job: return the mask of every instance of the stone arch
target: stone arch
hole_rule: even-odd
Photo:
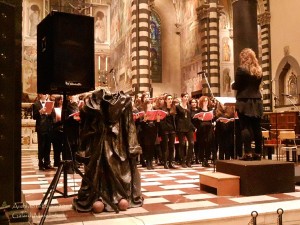
[[[276,95],[279,96],[279,105],[285,105],[284,95],[282,97],[282,93],[288,94],[287,83],[287,76],[289,76],[290,72],[294,74],[296,76],[297,80],[296,88],[296,92],[299,93],[300,89],[300,67],[298,62],[294,57],[290,56],[285,56],[280,62],[276,70],[275,79],[274,79],[276,87]],[[297,100],[298,101],[299,100],[299,96],[298,95]]]

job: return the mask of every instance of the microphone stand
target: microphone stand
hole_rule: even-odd
[[[276,110],[275,115],[275,131],[276,135],[275,133],[276,137],[275,135],[276,141],[276,158],[278,162],[279,159],[279,147],[278,140],[279,142],[278,138],[279,134],[278,133],[278,115],[277,110]],[[276,108],[278,99],[278,97],[272,90],[272,94],[274,97],[275,105],[275,109]]]
[[[209,90],[212,97],[213,99],[214,97],[213,92],[212,92],[210,84],[206,75],[206,72],[204,71],[197,74],[203,74],[204,77]]]

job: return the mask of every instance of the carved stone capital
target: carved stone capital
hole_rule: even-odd
[[[209,17],[209,4],[205,3],[201,5],[196,9],[197,13],[198,20],[201,21],[201,20]]]
[[[222,16],[220,15],[225,13],[223,11],[224,7],[224,6],[218,5],[217,7],[217,11],[218,17]]]
[[[259,15],[258,16],[257,21],[258,19],[258,23],[262,26],[271,24],[270,23],[270,21],[271,15],[270,17],[270,12],[266,11],[265,12]]]

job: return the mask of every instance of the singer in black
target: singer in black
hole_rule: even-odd
[[[262,96],[260,91],[260,87],[262,80],[262,70],[259,64],[254,51],[250,48],[246,48],[241,51],[240,56],[240,65],[237,69],[235,76],[235,80],[232,85],[232,89],[236,90],[236,108],[238,115],[240,124],[242,139],[244,146],[244,154],[242,160],[261,160],[262,143],[261,120],[263,113],[263,109]],[[253,140],[255,143],[255,150],[251,149],[251,143]]]

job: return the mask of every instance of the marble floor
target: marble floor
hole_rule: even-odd
[[[287,224],[300,224],[300,185],[295,184],[295,192],[264,195],[247,197],[243,196],[220,196],[200,190],[199,185],[199,173],[209,171],[213,172],[213,167],[205,168],[199,165],[194,165],[190,168],[165,169],[161,166],[156,166],[154,170],[147,170],[138,165],[142,180],[142,191],[144,199],[144,205],[141,207],[122,211],[117,214],[113,212],[104,212],[99,214],[89,213],[80,213],[73,210],[71,204],[74,197],[63,198],[58,192],[54,194],[61,197],[53,199],[45,220],[44,224],[52,224],[56,225],[61,224],[84,225],[98,224],[97,221],[101,221],[101,225],[121,225],[134,224],[138,225],[163,224],[220,224],[221,220],[223,225],[232,224],[233,219],[235,224],[247,224],[251,219],[251,212],[257,211],[260,224],[277,224],[277,209],[282,208],[284,212],[283,216],[287,215],[290,221],[295,221]],[[34,224],[40,224],[43,211],[38,208],[56,172],[55,170],[39,171],[37,157],[35,153],[23,154],[22,159],[22,190],[26,200],[30,214]],[[77,174],[68,174],[67,186],[68,195],[76,194],[81,184],[81,177]],[[58,189],[63,189],[63,175],[58,185]],[[270,215],[268,218],[259,215]]]

